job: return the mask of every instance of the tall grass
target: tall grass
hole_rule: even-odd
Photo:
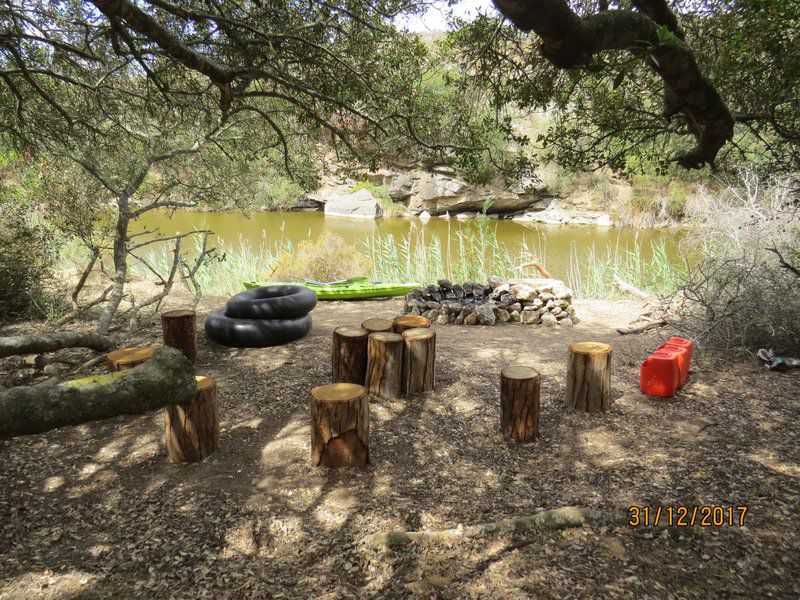
[[[567,284],[579,298],[607,298],[617,295],[618,291],[612,286],[615,276],[634,286],[658,295],[670,295],[681,285],[688,270],[688,266],[684,258],[671,257],[663,240],[651,241],[649,256],[646,256],[640,243],[635,239],[632,245],[621,248],[619,241],[612,247],[609,243],[603,249],[599,249],[593,244],[581,257],[574,242],[571,247]]]
[[[471,227],[448,228],[447,237],[427,236],[424,229],[398,237],[391,234],[366,236],[354,249],[335,236],[323,236],[294,245],[282,237],[271,243],[265,232],[257,246],[241,236],[237,244],[218,244],[218,257],[203,265],[196,276],[204,294],[230,296],[242,290],[242,281],[264,281],[268,280],[299,281],[306,279],[329,280],[358,275],[369,275],[373,281],[431,283],[443,278],[459,283],[471,281],[484,282],[491,276],[510,278],[523,276],[516,266],[535,257],[541,264],[547,265],[547,240],[537,232],[533,239],[527,239],[512,249],[499,242],[491,219],[479,217]],[[637,241],[623,247],[618,239],[616,244],[598,248],[594,245],[584,252],[579,252],[574,242],[571,248],[567,282],[579,298],[608,298],[617,295],[612,283],[616,275],[631,284],[656,294],[670,295],[680,284],[687,269],[685,264],[671,256],[664,241],[652,242],[646,249]],[[171,253],[167,247],[149,254],[148,262],[161,272],[168,272]]]

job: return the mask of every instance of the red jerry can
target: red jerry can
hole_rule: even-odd
[[[659,347],[659,350],[668,350],[674,352],[678,361],[679,371],[679,380],[678,387],[682,388],[687,380],[690,363],[690,354],[688,349],[684,346],[679,346],[668,342]]]
[[[691,363],[692,354],[693,350],[693,342],[687,339],[676,337],[670,337],[666,344],[675,345],[683,347],[687,349],[688,353],[689,362]]]
[[[679,387],[680,369],[675,351],[658,349],[641,364],[640,381],[640,388],[643,394],[661,397],[672,397]]]

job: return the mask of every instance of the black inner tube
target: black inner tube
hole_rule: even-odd
[[[308,314],[317,305],[317,297],[315,292],[309,288],[297,285],[275,285],[250,289],[234,296],[227,302],[225,314],[229,317],[241,319],[288,319],[300,317]]]
[[[310,314],[288,319],[244,319],[225,316],[225,309],[218,309],[209,314],[205,322],[205,330],[211,339],[223,345],[237,347],[263,347],[283,344],[304,337],[311,328],[312,321]]]

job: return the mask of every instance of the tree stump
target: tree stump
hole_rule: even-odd
[[[382,318],[371,318],[364,321],[360,326],[365,329],[370,333],[383,332],[393,332],[393,323],[391,320]]]
[[[169,460],[174,463],[199,462],[219,449],[219,429],[217,391],[217,385],[214,379],[202,376],[196,376],[197,390],[194,402],[185,406],[173,405],[165,407],[165,444]]]
[[[197,350],[196,339],[196,314],[194,310],[173,310],[162,313],[161,318],[164,345],[179,349],[192,363],[196,363],[196,354]]]
[[[394,318],[393,322],[394,332],[400,334],[407,329],[416,328],[428,328],[432,325],[429,318],[418,315],[402,315]]]
[[[332,383],[351,383],[363,385],[365,381],[367,369],[367,351],[368,331],[362,327],[346,326],[338,326],[333,333],[332,368]]]
[[[399,398],[402,392],[403,356],[403,337],[397,333],[380,332],[369,335],[368,344],[368,354],[366,386],[370,392],[386,398]]]
[[[539,412],[540,400],[540,375],[535,369],[524,366],[511,366],[504,369],[501,373],[501,430],[503,435],[518,442],[535,441],[538,437]]]
[[[402,336],[404,342],[403,359],[403,380],[402,393],[407,394],[429,391],[434,388],[435,380],[435,357],[436,335],[434,329],[424,328],[414,328],[403,331]]]
[[[311,461],[314,466],[331,467],[350,467],[363,466],[369,463],[369,402],[367,389],[363,386],[350,383],[335,383],[312,388],[311,393]]]
[[[115,372],[130,369],[149,360],[152,357],[155,350],[153,347],[140,347],[138,348],[126,348],[111,352],[106,356],[109,372]]]
[[[581,342],[570,345],[565,402],[566,407],[578,412],[599,412],[607,410],[610,406],[610,372],[611,348],[609,344],[594,342]]]

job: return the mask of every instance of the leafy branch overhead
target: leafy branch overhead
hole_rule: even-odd
[[[542,39],[540,50],[542,56],[559,69],[572,69],[589,66],[595,55],[606,51],[625,50],[646,61],[664,82],[665,92],[663,115],[669,119],[680,113],[696,140],[696,146],[677,154],[674,159],[682,166],[690,169],[713,163],[720,150],[733,136],[734,120],[726,104],[715,87],[702,73],[692,49],[685,41],[677,20],[665,0],[633,0],[632,4],[635,10],[621,9],[607,10],[580,16],[573,11],[566,0],[494,0],[498,9],[520,29],[537,33]]]

